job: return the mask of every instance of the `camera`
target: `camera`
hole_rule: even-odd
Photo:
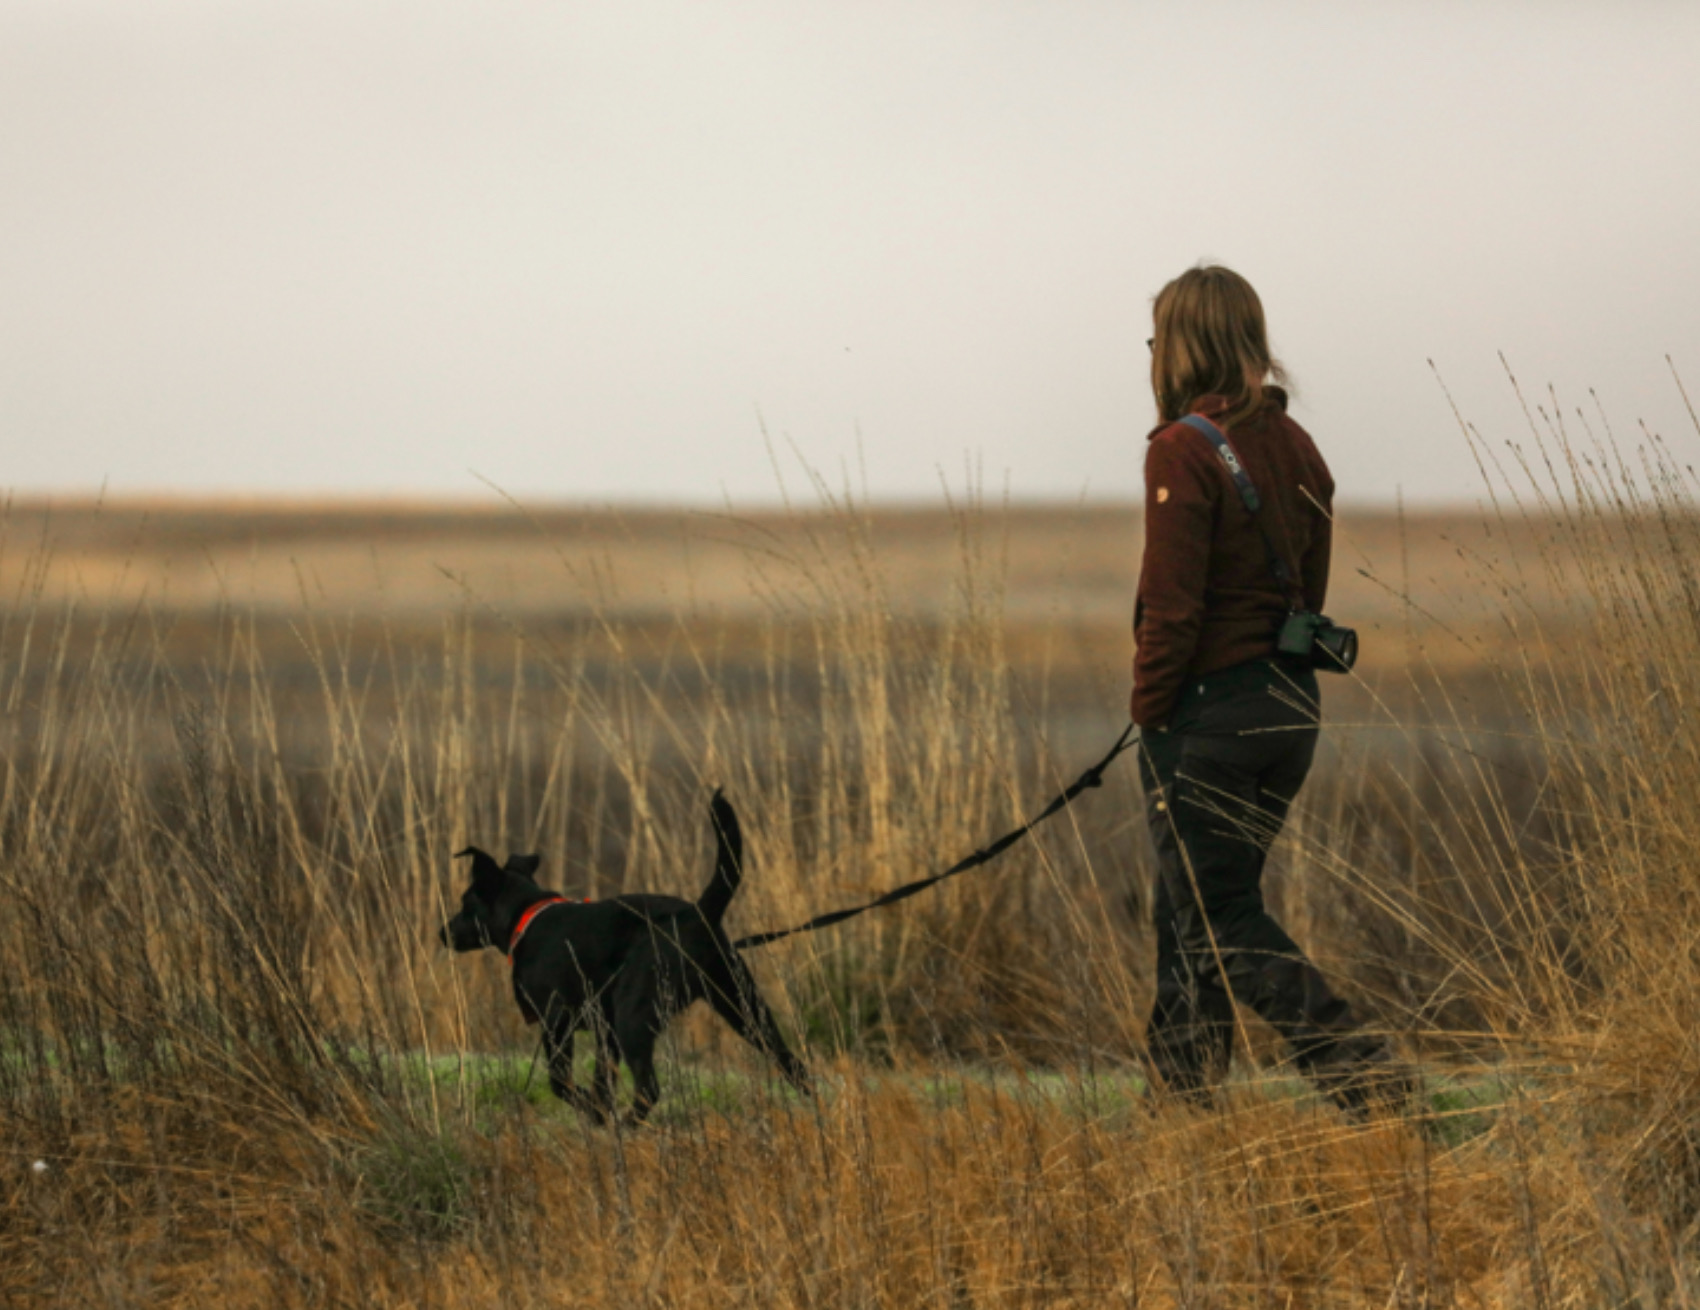
[[[1277,640],[1277,649],[1280,654],[1304,660],[1310,667],[1320,671],[1346,672],[1354,666],[1358,653],[1358,637],[1355,630],[1336,624],[1326,616],[1305,611],[1296,611],[1288,614],[1281,627]]]

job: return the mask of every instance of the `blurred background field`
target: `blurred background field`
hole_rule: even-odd
[[[140,606],[189,619],[220,611],[291,617],[303,611],[420,624],[469,608],[481,623],[506,618],[547,626],[593,615],[622,620],[765,621],[805,603],[807,569],[851,548],[842,524],[853,517],[859,548],[870,549],[894,610],[922,618],[945,611],[960,590],[965,512],[978,547],[996,561],[1003,622],[1027,665],[1070,656],[1081,642],[1116,647],[1114,676],[1123,675],[1142,533],[1138,508],[1122,504],[998,505],[853,508],[836,496],[825,507],[743,513],[660,509],[566,509],[501,502],[484,504],[277,500],[13,501],[6,515],[0,585],[8,596],[74,603],[85,613],[121,612]],[[1502,573],[1549,602],[1548,579],[1529,572],[1532,549],[1554,525],[1524,518],[1497,525],[1490,511],[1347,510],[1339,520],[1331,606],[1377,633],[1365,656],[1378,670],[1395,666],[1410,653],[1404,636],[1439,623],[1491,642],[1495,606],[1475,584]],[[1453,666],[1481,658],[1466,645],[1428,640],[1424,654]]]

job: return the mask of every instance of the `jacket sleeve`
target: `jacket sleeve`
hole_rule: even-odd
[[[1326,603],[1331,557],[1333,480],[1324,470],[1316,486],[1303,488],[1301,492],[1315,523],[1306,552],[1300,563],[1301,583],[1307,609],[1315,613],[1323,613]]]
[[[1163,434],[1153,439],[1148,447],[1145,469],[1145,545],[1135,617],[1134,685],[1130,708],[1133,721],[1142,727],[1160,728],[1168,723],[1202,630],[1211,545],[1220,501],[1221,481],[1189,451],[1189,436]]]

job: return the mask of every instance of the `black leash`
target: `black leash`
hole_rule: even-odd
[[[901,886],[864,905],[823,914],[795,927],[749,935],[732,943],[738,949],[757,947],[794,935],[811,932],[834,925],[872,910],[899,902],[947,879],[989,862],[1075,799],[1082,791],[1102,785],[1104,771],[1121,754],[1136,744],[1135,727],[1130,724],[1105,756],[1081,775],[1042,811],[1026,823],[966,857],[945,871]]]

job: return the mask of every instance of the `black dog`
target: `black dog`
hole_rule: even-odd
[[[616,1067],[623,1058],[637,1085],[631,1120],[640,1123],[660,1096],[653,1058],[655,1042],[670,1018],[696,1000],[705,998],[740,1036],[775,1059],[787,1080],[804,1092],[811,1090],[807,1070],[786,1045],[747,967],[719,925],[741,881],[741,834],[734,810],[717,790],[710,806],[718,847],[714,874],[696,904],[669,895],[633,894],[596,902],[569,902],[539,887],[534,878],[540,855],[510,855],[505,868],[479,848],[469,846],[455,857],[472,857],[472,884],[463,895],[461,910],[440,930],[440,941],[461,953],[494,945],[509,954],[515,997],[528,1022],[543,1022],[552,1091],[600,1123],[613,1111]],[[598,1045],[593,1092],[576,1088],[572,1074],[573,1036],[581,1027],[590,1029]]]

